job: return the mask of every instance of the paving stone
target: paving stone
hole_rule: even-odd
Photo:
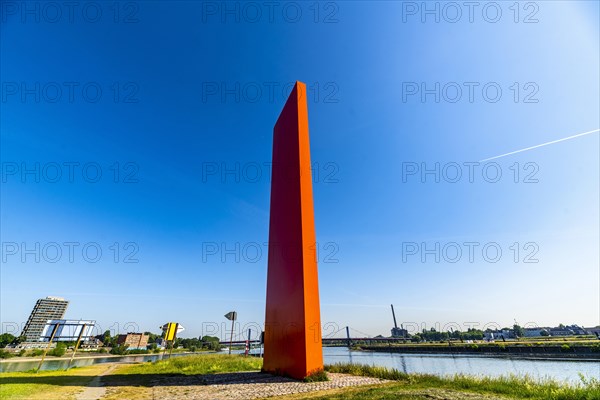
[[[243,400],[310,392],[357,386],[379,384],[390,382],[382,379],[334,373],[328,373],[330,381],[322,382],[301,382],[287,378],[275,376],[269,374],[256,372],[239,372],[197,376],[160,378],[153,383],[153,398],[160,399],[218,400]]]

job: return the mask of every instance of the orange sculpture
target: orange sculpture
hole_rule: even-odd
[[[274,127],[269,237],[267,287],[263,371],[300,379],[323,370],[323,364],[315,230],[313,202],[306,85],[297,81]]]

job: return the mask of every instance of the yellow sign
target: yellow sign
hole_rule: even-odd
[[[164,339],[168,341],[173,341],[178,330],[178,324],[173,322],[171,322],[167,324],[165,332],[165,336]]]

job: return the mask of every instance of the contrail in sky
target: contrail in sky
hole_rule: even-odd
[[[522,152],[541,147],[552,144],[568,140],[600,131],[600,129],[596,129],[594,130],[585,132],[571,136],[556,140],[529,147],[511,152],[481,160],[478,162],[484,162],[495,159],[518,153]]]

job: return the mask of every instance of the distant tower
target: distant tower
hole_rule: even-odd
[[[400,329],[397,325],[393,304],[392,303],[391,307],[394,324],[394,326],[391,330],[392,337],[405,338],[408,336],[408,332],[404,329],[402,325]]]
[[[27,342],[32,342],[39,341],[45,326],[48,320],[59,320],[63,318],[69,302],[62,298],[49,296],[44,299],[38,299],[21,334]]]

